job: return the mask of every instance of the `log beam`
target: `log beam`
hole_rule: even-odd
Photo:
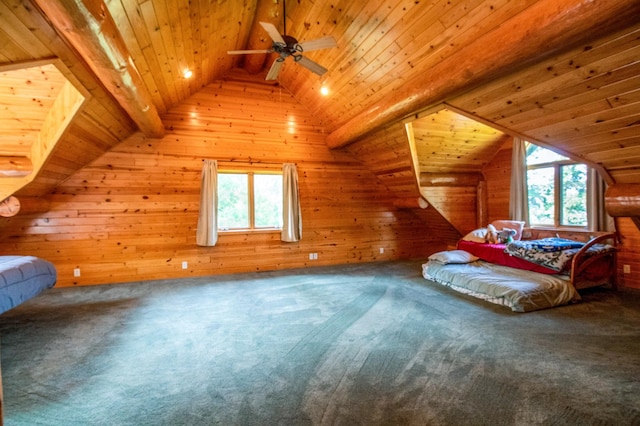
[[[41,197],[40,198],[32,197],[20,197],[20,203],[21,207],[19,212],[21,215],[32,214],[39,214],[48,212],[50,209],[50,204],[51,204],[49,200]]]
[[[416,197],[414,198],[399,198],[394,201],[394,207],[398,209],[425,209],[430,205],[424,198],[420,197]]]
[[[33,172],[33,165],[31,161],[28,157],[24,156],[0,156],[0,177],[5,176],[13,177],[26,176]]]
[[[476,187],[480,182],[484,180],[484,176],[479,172],[461,172],[441,173],[421,172],[419,182],[421,187],[448,186],[452,186],[456,187],[463,186],[467,186]]]
[[[471,89],[528,65],[539,62],[562,51],[634,24],[640,14],[640,2],[636,0],[589,1],[585,0],[541,0],[504,23],[435,65],[427,72],[421,73],[383,101],[365,110],[335,130],[327,136],[327,145],[331,148],[343,147],[395,121],[401,120],[422,110],[442,102]]]
[[[150,94],[136,68],[120,33],[103,0],[34,0],[43,13],[48,18],[62,38],[67,40],[80,54],[105,87],[114,97],[147,137],[160,138],[164,135],[164,126]]]
[[[605,208],[608,214],[613,217],[640,217],[640,184],[636,183],[618,183],[608,187],[605,193]]]
[[[246,48],[248,50],[258,50],[269,49],[273,43],[266,31],[257,23],[262,21],[276,24],[282,21],[280,2],[271,0],[259,0],[256,12]],[[249,54],[244,56],[244,69],[250,74],[256,74],[260,72],[264,69],[266,59],[271,54]]]

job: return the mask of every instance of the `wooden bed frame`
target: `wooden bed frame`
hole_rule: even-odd
[[[613,233],[600,233],[584,244],[573,256],[561,273],[543,266],[543,270],[528,269],[529,265],[542,266],[508,254],[504,249],[504,245],[475,243],[459,244],[457,250],[436,253],[429,257],[428,262],[422,265],[424,278],[450,287],[455,290],[494,303],[507,306],[517,312],[525,312],[559,306],[580,300],[579,290],[597,286],[608,285],[615,289],[617,272],[616,255],[617,235]],[[586,252],[596,244],[604,244],[609,239],[614,250]],[[513,261],[514,259],[525,263]]]
[[[611,240],[610,245],[617,247],[617,234],[613,233],[608,233],[597,236],[590,240],[576,253],[571,262],[571,267],[570,274],[571,284],[577,289],[583,289],[602,285],[609,284],[615,289],[617,288],[616,275],[617,277],[617,250],[601,253],[595,255],[587,256],[586,253],[589,248],[595,244],[604,244],[607,240]],[[609,267],[603,276],[594,278],[588,276],[589,268],[598,263],[609,261]]]

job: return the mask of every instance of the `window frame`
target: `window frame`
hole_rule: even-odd
[[[278,175],[282,177],[283,174],[281,170],[274,170],[262,169],[254,170],[232,169],[223,169],[218,171],[218,175],[227,174],[245,175],[247,178],[247,203],[249,227],[245,228],[222,228],[218,226],[218,233],[244,233],[249,232],[254,233],[281,232],[283,226],[277,227],[255,227],[255,204],[254,183],[255,175]],[[217,187],[215,191],[219,191]],[[281,201],[281,209],[282,207],[282,199]],[[218,214],[219,210],[215,213]]]
[[[562,159],[543,163],[539,163],[530,165],[526,164],[527,180],[529,170],[552,168],[554,172],[554,201],[553,224],[547,224],[533,223],[531,220],[531,215],[529,215],[529,225],[533,228],[542,229],[546,228],[576,230],[586,230],[590,229],[589,224],[589,203],[587,198],[585,202],[585,209],[587,217],[587,223],[584,225],[578,225],[562,224],[562,207],[564,202],[563,195],[563,190],[562,167],[572,165],[583,165],[587,168],[586,173],[586,177],[585,190],[588,198],[590,180],[589,167],[585,164],[569,159]],[[538,148],[547,149],[547,148],[538,145]],[[526,199],[529,200],[529,195]]]

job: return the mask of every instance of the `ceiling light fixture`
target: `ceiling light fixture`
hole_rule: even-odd
[[[183,72],[183,77],[186,79],[188,79],[192,77],[193,73],[191,70],[187,69],[186,68]]]
[[[323,85],[322,85],[320,89],[320,93],[324,96],[327,96],[329,93],[329,88],[327,86]]]

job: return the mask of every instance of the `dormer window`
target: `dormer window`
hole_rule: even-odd
[[[528,196],[529,206],[529,221],[532,226],[551,227],[572,227],[587,228],[588,224],[587,190],[588,180],[588,169],[586,165],[577,163],[568,158],[528,142],[526,150]]]

